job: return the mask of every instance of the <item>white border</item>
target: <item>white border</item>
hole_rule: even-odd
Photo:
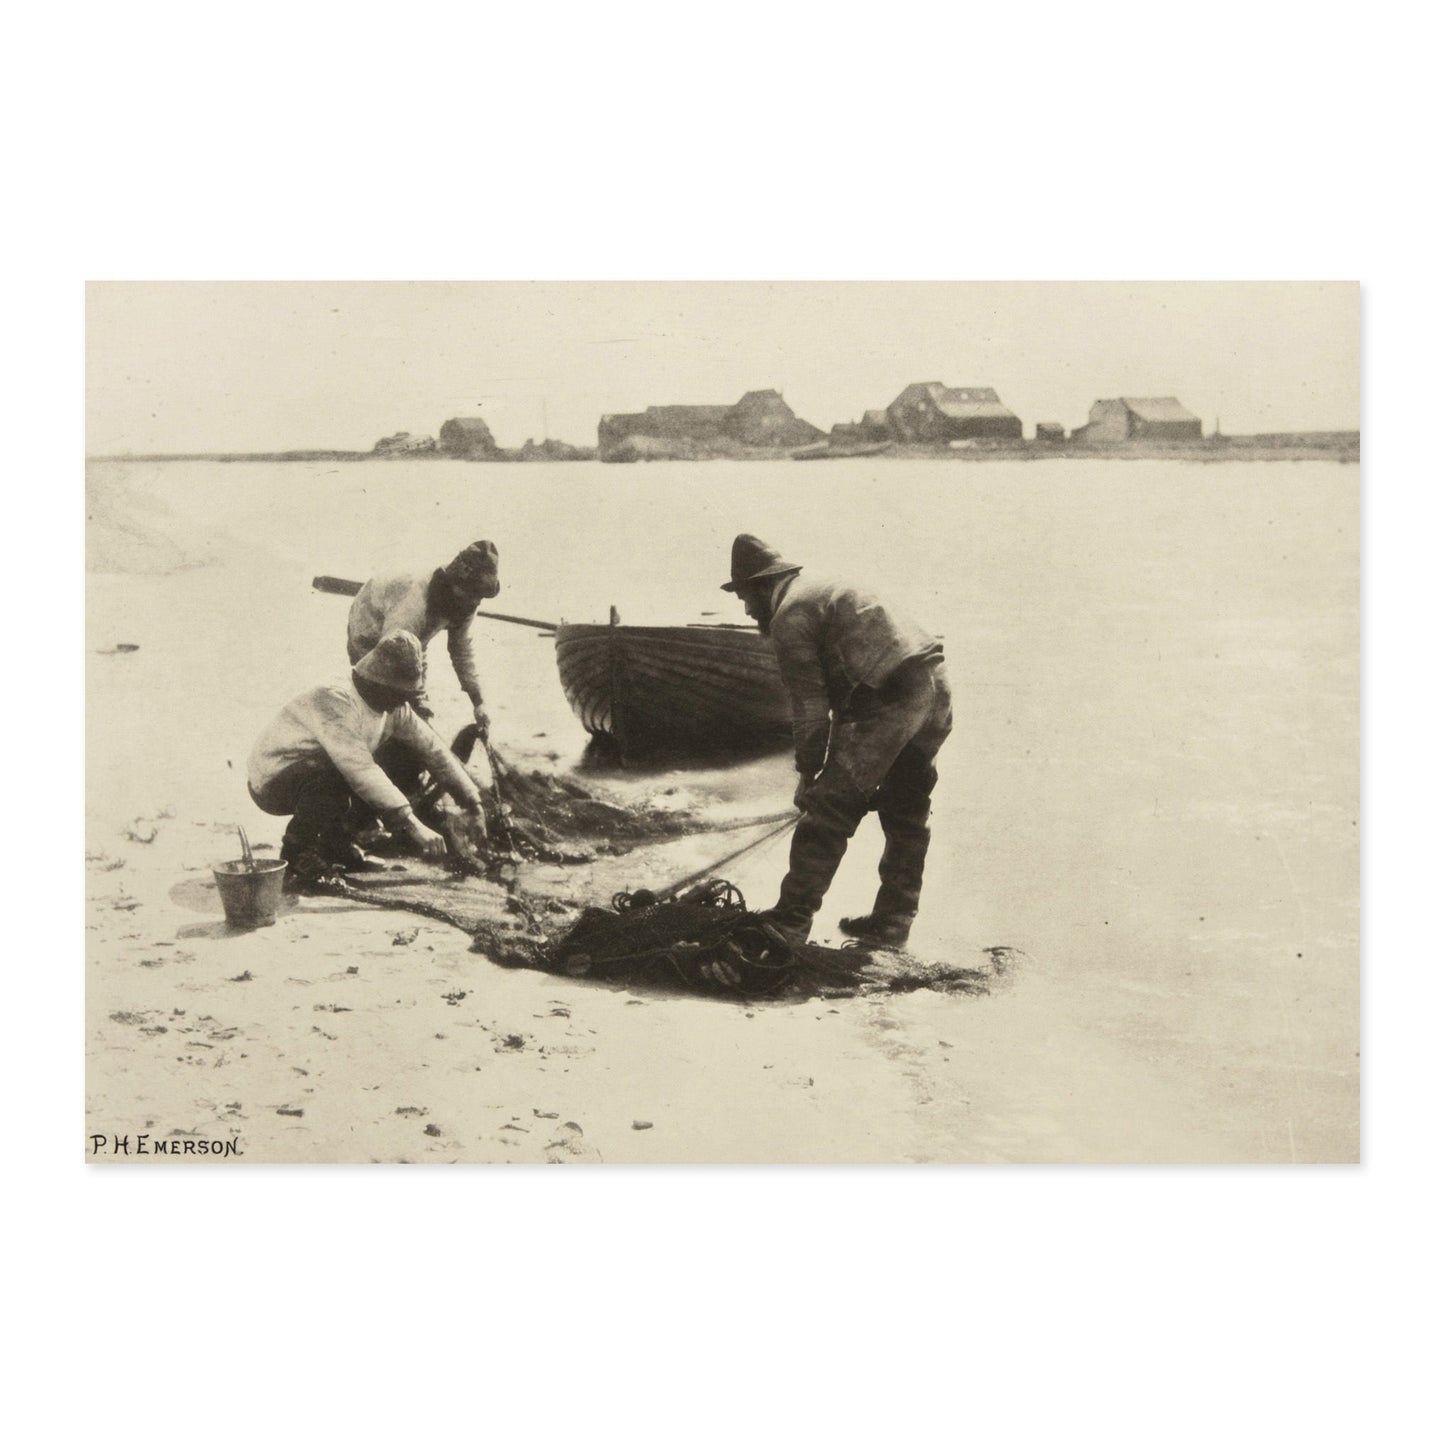
[[[512,16],[425,4],[377,16],[263,7],[212,17],[183,6],[27,21],[16,51],[29,181],[12,265],[17,449],[12,454],[12,596],[40,603],[11,613],[11,827],[30,925],[6,929],[14,994],[7,1073],[18,1273],[11,1306],[28,1337],[20,1402],[55,1434],[135,1422],[161,1434],[426,1436],[443,1423],[548,1436],[607,1428],[648,1436],[914,1435],[977,1428],[988,1438],[1046,1439],[1087,1428],[1118,1438],[1395,1438],[1424,1410],[1422,1343],[1438,1282],[1436,1138],[1426,1065],[1438,1024],[1437,809],[1438,459],[1420,445],[1434,428],[1437,359],[1419,333],[1441,315],[1424,206],[1436,167],[1408,113],[1435,89],[1384,14],[1369,27],[1233,5],[1169,22],[1153,6],[985,19],[929,6],[862,14],[743,6],[692,20],[651,5]],[[1359,1170],[469,1171],[376,1170],[84,1171],[79,1163],[78,605],[81,278],[192,277],[1362,277],[1366,284],[1366,1164]],[[747,176],[745,201],[728,189],[729,165]]]

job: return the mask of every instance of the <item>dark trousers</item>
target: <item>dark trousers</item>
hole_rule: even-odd
[[[320,760],[290,767],[268,782],[262,790],[250,789],[252,800],[265,812],[274,816],[291,816],[283,836],[281,858],[291,862],[311,852],[325,861],[336,862],[347,860],[352,846],[353,830],[365,812],[338,770],[328,761]]]
[[[394,739],[382,744],[374,757],[377,763],[406,797],[413,799],[421,788],[424,765],[417,755]]]
[[[803,797],[804,814],[794,834],[789,865],[775,913],[788,928],[808,928],[863,817],[876,807],[885,840],[879,867],[880,886],[872,912],[878,920],[910,924],[918,909],[930,833],[931,796],[938,777],[934,761],[952,726],[951,697],[942,658],[907,664],[878,691],[860,689],[833,722],[826,765]]]
[[[377,821],[377,814],[354,795],[337,769],[325,757],[292,765],[270,780],[263,790],[248,789],[255,804],[270,815],[291,817],[283,838],[282,856],[288,858],[303,851],[317,851],[327,861],[343,861],[349,856],[355,836]],[[393,741],[385,743],[376,753],[376,761],[405,796],[413,797],[418,792],[424,765],[403,745]]]

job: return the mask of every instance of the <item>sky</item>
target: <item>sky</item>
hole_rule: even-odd
[[[1171,395],[1225,433],[1351,429],[1359,426],[1359,287],[1351,282],[458,282],[98,281],[87,285],[87,453],[365,449],[396,430],[431,435],[451,416],[482,416],[503,447],[546,435],[593,445],[600,415],[666,403],[729,404],[747,390],[776,387],[799,415],[824,428],[888,403],[911,381],[994,387],[1031,434],[1038,420],[1080,426],[1100,397]]]

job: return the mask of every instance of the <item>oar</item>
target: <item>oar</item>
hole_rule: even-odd
[[[315,590],[333,595],[354,596],[361,591],[363,584],[354,580],[324,575],[313,577],[312,585]],[[555,633],[558,626],[556,622],[482,610],[478,610],[477,616]]]

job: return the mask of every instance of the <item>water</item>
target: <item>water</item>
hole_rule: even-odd
[[[1001,1060],[1034,1059],[1034,1084],[1075,1134],[1099,1122],[1068,1111],[1072,1071],[1126,1066],[1129,1083],[1093,1107],[1146,1108],[1137,1090],[1159,1092],[1162,1130],[1197,1111],[1203,1157],[1344,1158],[1356,1149],[1358,1053],[1358,467],[1333,463],[996,463],[862,458],[817,464],[475,465],[91,464],[90,651],[122,640],[142,644],[130,659],[90,657],[92,699],[114,704],[91,736],[91,766],[127,804],[166,786],[183,807],[222,809],[253,735],[287,696],[342,666],[345,602],[309,592],[313,573],[361,577],[391,565],[436,565],[474,537],[491,537],[502,551],[500,611],[542,618],[603,621],[615,605],[626,622],[744,621],[739,603],[721,590],[733,533],[753,531],[808,567],[862,579],[946,638],[957,727],[941,758],[934,845],[917,939],[922,952],[1010,942],[1033,960],[995,1043]],[[574,765],[585,742],[562,701],[547,639],[497,624],[480,633],[499,735]],[[829,899],[830,916],[868,906],[878,841],[865,824]],[[746,790],[786,790],[785,761],[746,772]],[[157,716],[184,725],[187,744],[156,755]],[[1067,1067],[1051,1058],[1050,1041],[1066,1026],[1075,1038]],[[1002,1131],[1018,1127],[1016,1098],[995,1100]],[[781,859],[761,862],[759,888],[775,885]],[[433,674],[449,681],[440,646]]]

